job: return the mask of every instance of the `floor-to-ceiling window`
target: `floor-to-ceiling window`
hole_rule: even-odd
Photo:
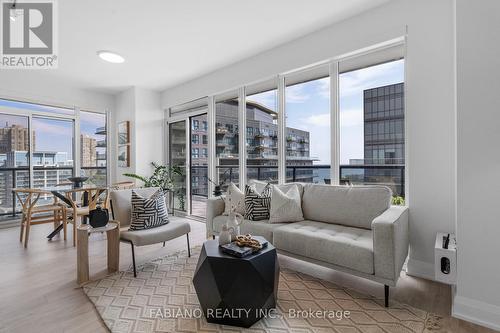
[[[239,119],[238,115],[239,103],[238,94],[235,92],[216,97],[215,117],[216,123],[215,127],[216,141],[215,153],[216,157],[216,167],[217,183],[221,185],[224,189],[230,182],[239,183]]]
[[[80,159],[81,175],[89,177],[89,182],[95,185],[101,186],[107,184],[107,175],[106,171],[107,163],[107,139],[106,114],[82,111],[80,113]]]
[[[90,166],[98,170],[91,179],[98,180],[99,185],[106,185],[106,151],[105,144],[99,149],[99,141],[105,140],[106,117],[104,113],[81,112],[73,108],[64,108],[4,99],[0,99],[0,215],[10,214],[20,209],[19,204],[12,194],[12,187],[28,187],[49,189],[63,186],[67,182],[67,178],[80,173],[80,170],[75,170],[75,158],[81,163],[83,175],[88,161],[92,161]],[[83,137],[91,132],[94,134],[96,147],[90,144],[83,148]],[[77,148],[75,134],[78,130],[82,133],[79,151]],[[90,120],[88,115],[95,115],[96,121]],[[89,129],[89,125],[96,128]]]
[[[289,76],[285,80],[286,87],[285,92],[285,140],[286,182],[300,182],[329,184],[331,180],[330,174],[331,152],[330,137],[331,133],[330,116],[330,82],[328,65]]]
[[[276,80],[254,86],[248,87],[246,91],[246,174],[247,182],[253,179],[275,183],[278,183],[278,118],[277,93]]]
[[[390,187],[395,195],[404,198],[405,175],[404,76],[404,59],[393,61],[343,72],[339,76],[340,128],[340,183],[355,184],[382,184]]]
[[[16,201],[12,194],[12,188],[26,188],[30,186],[29,167],[30,132],[29,125],[29,118],[26,116],[22,116],[0,113],[0,216],[6,216],[16,210]]]
[[[213,136],[194,133],[190,137],[192,148],[190,152],[192,159],[208,159],[208,174],[214,174],[214,182],[222,184],[222,190],[231,181],[238,184],[256,179],[271,182],[298,182],[347,185],[376,184],[389,186],[394,192],[394,203],[404,204],[406,163],[405,158],[404,63],[403,55],[404,46],[401,41],[375,49],[371,52],[364,51],[307,68],[289,72],[261,82],[236,88],[230,92],[212,96],[214,103],[208,109],[214,123],[208,123],[208,130]],[[191,178],[192,184],[199,184],[199,178]],[[199,123],[191,124],[193,128],[200,127]]]
[[[32,156],[33,174],[32,187],[41,189],[54,188],[63,184],[73,175],[73,169],[74,157],[73,153],[74,129],[74,121],[51,118],[32,117],[32,123],[33,149]],[[43,199],[49,199],[48,197]]]

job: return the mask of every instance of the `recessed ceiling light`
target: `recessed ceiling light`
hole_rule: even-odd
[[[115,63],[123,63],[125,60],[122,56],[114,52],[101,50],[102,51],[98,51],[97,54],[100,58],[108,62]]]

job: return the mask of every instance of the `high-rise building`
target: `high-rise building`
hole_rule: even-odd
[[[219,174],[228,181],[238,182],[238,158],[242,154],[247,156],[247,179],[277,179],[278,151],[278,138],[277,113],[261,104],[247,101],[246,106],[246,152],[239,152],[238,100],[228,100],[216,103],[216,152]],[[286,143],[287,181],[312,182],[314,176],[312,168],[306,168],[313,165],[314,158],[310,156],[309,142],[310,138],[309,132],[293,128],[286,127]],[[192,194],[207,195],[206,181],[200,181],[207,177],[207,168],[202,166],[208,166],[208,125],[206,116],[197,116],[191,125],[191,176]],[[179,144],[182,148],[185,144],[183,133],[184,128],[172,129],[173,145]],[[175,163],[180,162],[186,159],[182,153],[182,156],[171,156]]]
[[[81,167],[89,167],[96,166],[97,152],[96,153],[97,141],[95,138],[85,134],[80,135],[81,158]]]
[[[13,125],[9,126],[7,122],[5,127],[0,128],[0,154],[7,153],[13,151],[29,151],[29,129],[23,126],[19,125]],[[35,143],[33,140],[33,146]]]
[[[375,166],[385,165],[387,167],[373,167],[365,169],[364,175],[366,183],[376,182],[380,182],[384,183],[384,179],[393,179],[393,191],[399,195],[404,195],[404,168],[405,162],[404,91],[404,83],[400,83],[364,90],[364,161],[361,163],[352,160],[350,164],[361,164]]]

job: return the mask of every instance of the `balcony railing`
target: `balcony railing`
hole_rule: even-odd
[[[73,167],[35,166],[33,168],[33,178],[30,182],[30,175],[29,167],[8,168],[0,168],[0,216],[11,215],[15,217],[18,212],[19,214],[21,208],[17,199],[12,191],[15,188],[30,188],[28,187],[38,188],[53,187],[62,182],[73,175]],[[39,201],[39,203],[43,203],[46,198],[42,197]]]
[[[97,135],[106,135],[106,127],[104,126],[105,127],[100,127],[96,128],[95,133]]]
[[[404,197],[405,189],[405,166],[401,164],[390,164],[388,165],[340,165],[340,184],[345,185],[385,185],[392,189],[394,195]],[[330,173],[330,165],[313,165],[309,166],[286,166],[286,182],[292,182],[318,183],[331,184]],[[247,179],[254,179],[276,183],[278,179],[278,166],[257,166],[247,165]],[[224,183],[223,189],[231,182],[239,183],[239,168],[236,166],[228,166],[220,165],[217,166],[219,181]],[[192,192],[198,195],[207,196],[207,186],[204,182],[200,182],[197,187],[192,186]],[[200,177],[204,169],[208,175],[207,166],[192,166],[192,169],[203,169],[197,170],[196,175]]]

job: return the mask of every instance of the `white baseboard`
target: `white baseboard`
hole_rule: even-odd
[[[435,280],[434,269],[434,264],[413,259],[411,257],[408,261],[407,268],[407,274],[413,276],[422,278],[430,280]]]
[[[452,316],[457,318],[477,324],[491,329],[500,331],[500,306],[498,306],[483,302],[461,296],[455,296],[452,307]]]

